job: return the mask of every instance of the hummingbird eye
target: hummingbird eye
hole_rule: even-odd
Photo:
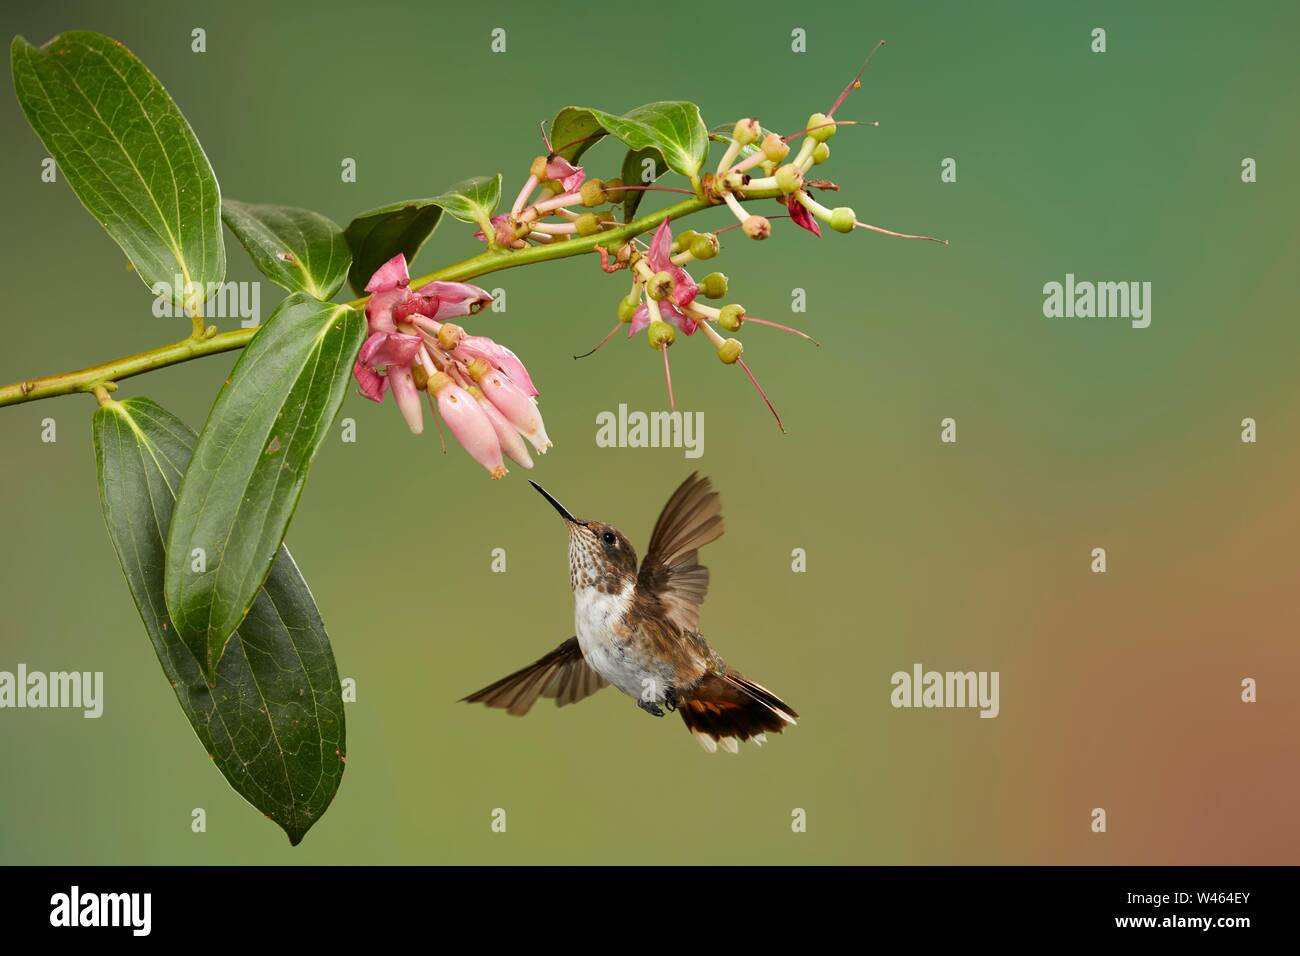
[[[616,535],[611,531],[607,530],[602,533],[601,538],[606,545],[614,545],[616,542]]]

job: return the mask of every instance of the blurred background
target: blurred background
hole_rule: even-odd
[[[611,327],[624,284],[583,258],[499,273],[482,284],[507,290],[509,308],[471,321],[528,361],[555,446],[532,474],[579,515],[615,522],[642,549],[666,495],[697,466],[723,493],[728,534],[703,552],[714,573],[702,629],[730,662],[783,695],[804,716],[797,729],[737,756],[704,754],[673,717],[654,722],[612,690],[563,711],[544,702],[522,721],[456,700],[542,654],[573,633],[562,527],[519,470],[495,485],[459,450],[407,432],[394,408],[348,397],[359,440],[326,443],[287,539],[322,608],[342,675],[358,682],[348,716],[348,768],[333,807],[297,849],[227,787],[192,734],[138,620],[100,516],[90,435],[93,400],[78,395],[0,410],[5,497],[0,506],[0,668],[104,671],[107,703],[99,721],[68,711],[0,711],[0,861],[8,863],[1276,863],[1297,861],[1297,541],[1300,395],[1296,387],[1297,5],[1172,4],[752,3],[732,11],[680,3],[551,11],[534,4],[147,2],[5,9],[4,31],[39,44],[65,29],[93,29],[121,39],[158,75],[188,117],[229,198],[315,208],[344,225],[357,212],[501,170],[510,201],[540,148],[536,125],[570,103],[619,111],[656,99],[697,100],[710,126],[749,115],[788,133],[828,106],[878,38],[889,40],[839,116],[882,123],[838,133],[825,172],[866,222],[949,238],[950,247],[859,234],[815,239],[780,219],[766,244],[730,236],[716,265],[750,312],[805,327],[823,347],[750,325],[745,355],[780,409],[790,433],[782,435],[743,376],[690,339],[671,352],[679,407],[705,412],[705,454],[595,446],[600,410],[663,408],[662,364],[639,337],[573,362]],[[7,293],[0,380],[78,368],[185,336],[186,321],[154,318],[150,294],[64,182],[41,184],[42,147],[10,93],[0,97],[0,268]],[[1153,324],[1043,318],[1041,286],[1070,272],[1081,279],[1151,281]],[[1002,713],[891,708],[889,675],[919,662],[935,670],[999,670]],[[234,355],[225,355],[123,382],[119,396],[148,395],[199,428]],[[469,227],[447,220],[418,257],[417,275],[477,252]],[[612,141],[586,155],[590,175],[615,176],[623,151]],[[242,248],[228,235],[229,279],[258,279]],[[729,223],[723,208],[693,218],[693,229]],[[958,443],[939,443],[940,419],[957,419]],[[1089,573],[1092,548],[1107,548],[1109,572]],[[1259,703],[1240,702],[1242,678],[1258,680]],[[1092,808],[1107,809],[1108,833],[1089,832]],[[790,315],[793,289],[807,290],[807,315]],[[1239,440],[1245,416],[1259,422],[1256,445]],[[1258,161],[1258,183],[1241,183],[1242,158]],[[491,549],[506,549],[507,573],[491,573]],[[807,549],[807,573],[791,573],[792,549]],[[189,831],[194,807],[207,810],[207,833]],[[507,833],[490,832],[492,809],[507,810]],[[1090,52],[1093,28],[1107,30],[1107,53]],[[357,182],[339,181],[344,157],[357,160]],[[190,52],[193,28],[206,29],[207,53]],[[57,420],[57,443],[40,442],[44,418]],[[793,809],[807,811],[807,833],[790,832]],[[943,159],[957,160],[957,182],[940,182]],[[506,29],[507,53],[488,48],[496,27]],[[791,52],[793,29],[806,30],[807,53]],[[263,319],[280,294],[263,283]]]

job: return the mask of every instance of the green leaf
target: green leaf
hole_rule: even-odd
[[[430,201],[442,207],[445,212],[462,221],[482,225],[486,224],[499,204],[502,176],[498,174],[494,177],[474,177],[455,184],[439,196]]]
[[[629,150],[625,156],[621,170],[621,177],[624,183],[630,185],[649,185],[658,180],[667,170],[659,151],[651,146],[640,150]],[[630,222],[635,216],[636,211],[646,194],[644,190],[631,190],[626,193],[622,205],[624,222]],[[652,161],[652,178],[647,180],[644,175],[646,159]]]
[[[424,199],[392,204],[364,213],[353,219],[343,232],[352,255],[352,263],[348,278],[351,286],[358,295],[362,294],[370,278],[381,265],[400,252],[411,262],[437,226],[443,213],[442,207],[432,200]]]
[[[342,285],[351,263],[351,254],[341,228],[328,218],[313,211],[285,206],[248,204],[225,198],[222,203],[222,218],[249,253],[258,269],[270,279],[290,291],[301,291],[321,300],[329,300]]]
[[[557,113],[550,126],[549,139],[556,155],[561,156],[576,164],[584,152],[608,133],[590,109],[569,106],[562,109]]]
[[[690,102],[668,101],[639,106],[620,117],[594,108],[587,108],[591,115],[602,127],[634,150],[653,148],[659,152],[668,168],[694,181],[698,175],[708,151],[709,135],[697,106]]]
[[[173,304],[184,308],[187,288],[193,283],[196,291],[225,279],[225,252],[221,233],[219,188],[209,162],[183,115],[160,83],[128,49],[113,39],[92,32],[67,32],[36,48],[18,36],[11,47],[15,89],[24,113],[82,203],[126,253],[140,278],[153,289],[162,283],[171,288]]]
[[[358,294],[362,294],[373,273],[384,263],[400,252],[410,264],[437,226],[444,211],[460,220],[477,224],[486,229],[500,199],[501,177],[499,173],[496,177],[475,177],[456,184],[439,196],[390,204],[359,215],[344,229],[344,236],[352,252],[353,262],[348,281]]]
[[[179,636],[199,661],[211,682],[228,639],[251,606],[285,534],[312,463],[344,398],[353,362],[366,333],[363,314],[346,306],[321,303],[300,292],[287,297],[253,338],[214,403],[182,483],[169,530],[165,582],[166,604]]]
[[[339,680],[328,638],[309,590],[287,550],[281,545],[268,577],[220,664],[215,687],[209,687],[199,666],[168,620],[163,594],[166,532],[178,487],[197,438],[185,424],[148,399],[134,398],[100,408],[94,416],[93,429],[102,512],[132,595],[165,674],[195,732],[218,769],[242,797],[279,825],[295,846],[328,808],[340,783],[345,761],[345,720]]]

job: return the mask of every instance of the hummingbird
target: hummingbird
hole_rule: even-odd
[[[570,583],[575,596],[575,635],[535,662],[462,699],[524,715],[540,697],[553,698],[559,707],[574,703],[611,684],[634,700],[639,708],[657,718],[675,710],[706,751],[738,752],[739,741],[766,742],[766,733],[781,733],[786,725],[795,725],[798,714],[775,694],[731,668],[705,640],[699,629],[700,610],[709,584],[709,570],[698,562],[698,549],[722,536],[721,499],[707,478],[693,472],[672,494],[655,523],[645,557],[638,567],[637,554],[625,535],[608,523],[576,519],[556,498],[535,482],[529,482],[559,513],[567,527]]]

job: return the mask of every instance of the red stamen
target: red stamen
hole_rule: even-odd
[[[664,359],[665,372],[666,376],[669,400],[670,400],[670,410],[675,410],[675,403],[668,354],[669,348],[665,344],[661,349]]]
[[[742,358],[738,358],[737,361],[749,378],[762,397],[767,406],[774,416],[783,434],[786,431],[779,415],[768,397]]]
[[[861,87],[861,78],[874,55],[886,42],[882,39],[869,53],[858,73],[850,84],[846,86],[826,115],[833,118],[834,113],[847,97],[851,91]]]
[[[556,149],[551,149],[549,155],[552,157],[559,155],[571,147],[581,143],[597,139],[606,134],[603,132],[588,135],[571,141]],[[550,148],[548,143],[548,150]]]
[[[854,224],[858,227],[866,229],[882,234],[897,238],[917,240],[925,240],[939,242],[945,245],[949,244],[948,240],[930,236],[905,234],[893,231],[858,221]]]
[[[542,139],[549,155],[554,155],[546,128],[545,120],[538,124]]]
[[[804,332],[798,329],[760,318],[748,315],[743,316],[743,323],[755,322],[782,330],[796,335],[807,340],[820,347],[820,342]]]
[[[621,327],[624,323],[620,322],[613,327],[613,329],[602,338],[595,347],[588,352],[581,355],[576,355],[572,358],[576,360],[584,358],[593,354],[609,340]]]

